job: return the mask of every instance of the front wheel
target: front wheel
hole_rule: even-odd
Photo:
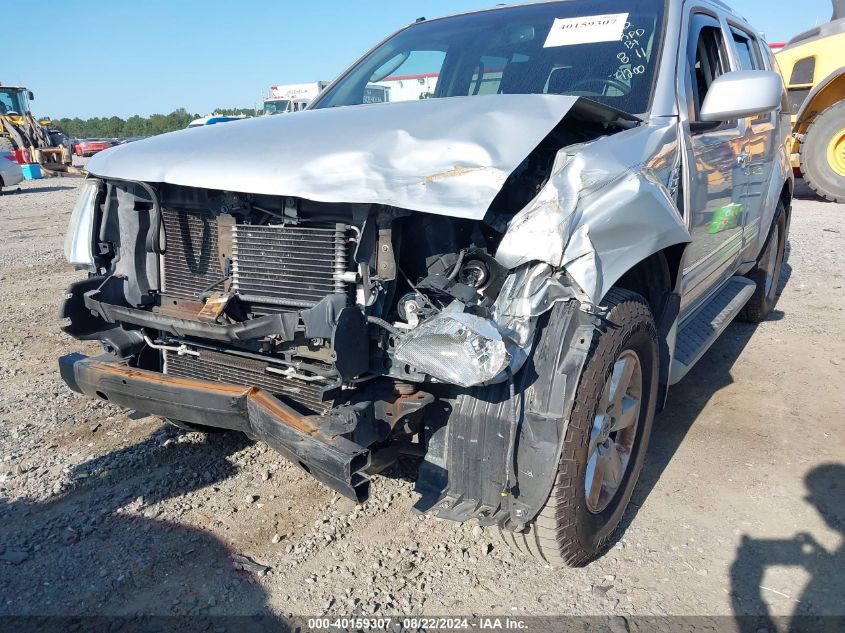
[[[592,346],[580,379],[551,494],[537,518],[521,533],[503,531],[503,537],[517,548],[556,566],[581,566],[601,556],[621,521],[641,471],[655,414],[658,379],[658,342],[654,318],[644,298],[627,290],[613,289],[604,303],[609,312],[604,324],[595,330]]]

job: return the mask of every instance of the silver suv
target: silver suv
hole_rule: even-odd
[[[103,342],[106,356],[61,358],[62,377],[75,391],[164,417],[190,431],[236,430],[267,443],[332,489],[362,502],[371,477],[406,455],[416,457],[419,510],[500,527],[507,539],[552,564],[583,564],[601,553],[619,524],[643,465],[655,412],[662,408],[670,386],[680,381],[735,317],[762,322],[775,305],[788,228],[793,181],[784,144],[790,129],[783,88],[768,48],[751,26],[721,3],[705,0],[576,0],[501,8],[418,22],[390,36],[344,72],[304,112],[181,131],[112,149],[94,158],[66,240],[67,258],[90,275],[72,286],[62,309],[70,336]]]

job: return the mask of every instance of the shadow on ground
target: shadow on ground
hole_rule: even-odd
[[[27,188],[17,188],[15,189],[9,188],[3,191],[3,195],[23,195],[57,191],[74,189],[75,187],[63,185],[57,185],[55,186],[47,186]]]
[[[729,327],[681,382],[670,389],[667,406],[656,418],[645,463],[632,499],[630,509],[623,522],[623,528],[627,529],[657,483],[697,418],[716,393],[732,384],[731,369],[757,331],[757,325],[736,321]],[[789,262],[791,245],[787,242],[781,276],[778,286],[778,295],[782,294],[792,275],[792,268]],[[769,320],[780,320],[786,318],[785,314],[776,308],[769,316]]]
[[[247,621],[238,623],[237,630],[249,630],[249,620],[284,628],[269,609],[265,592],[249,572],[235,569],[227,545],[209,533],[159,519],[155,508],[149,506],[214,484],[233,475],[236,469],[226,458],[245,447],[248,441],[240,434],[209,435],[201,442],[179,442],[179,431],[164,429],[142,442],[78,465],[71,474],[76,487],[45,502],[0,501],[0,618],[6,623],[8,616],[82,615],[131,617],[142,616],[247,616]],[[134,516],[115,512],[128,505],[133,506]]]
[[[811,578],[799,599],[788,627],[788,631],[803,631],[823,633],[843,630],[845,623],[845,607],[842,602],[845,591],[845,553],[842,544],[835,551],[827,551],[810,533],[799,533],[792,538],[778,539],[758,539],[744,535],[731,570],[731,593],[733,608],[741,633],[756,633],[762,630],[774,631],[784,628],[775,626],[777,619],[770,616],[763,594],[764,575],[767,568],[776,566],[801,567]],[[808,494],[804,499],[817,510],[827,525],[841,537],[845,537],[845,464],[826,464],[813,469],[804,480]]]
[[[824,199],[811,189],[803,179],[797,179],[795,185],[794,198],[800,200],[814,201],[831,204],[835,204]]]

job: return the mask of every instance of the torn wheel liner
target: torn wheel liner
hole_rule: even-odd
[[[476,388],[456,395],[447,419],[429,424],[429,453],[421,468],[417,489],[423,496],[414,508],[419,511],[436,513],[438,517],[458,521],[476,519],[483,524],[525,524],[535,517],[550,493],[578,381],[591,344],[594,330],[594,318],[578,309],[577,303],[558,304],[540,320],[535,351],[515,379],[516,398],[511,401],[507,383]],[[506,482],[507,424],[515,405],[519,411],[519,424],[515,457],[516,484],[508,490]]]

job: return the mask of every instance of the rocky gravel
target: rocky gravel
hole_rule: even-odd
[[[686,380],[671,392],[669,408],[658,417],[646,467],[621,534],[607,555],[584,569],[557,570],[511,553],[492,529],[448,523],[412,513],[414,462],[403,463],[373,480],[371,499],[358,506],[328,490],[268,448],[236,434],[204,435],[180,431],[159,419],[79,397],[68,390],[58,376],[56,358],[72,352],[98,353],[96,345],[74,341],[62,333],[56,311],[66,286],[80,276],[63,263],[60,244],[80,180],[65,178],[27,183],[0,199],[0,615],[356,615],[585,614],[631,616],[825,613],[843,614],[843,559],[845,356],[844,207],[815,200],[803,189],[793,217],[790,256],[777,313],[760,327],[735,323]]]

